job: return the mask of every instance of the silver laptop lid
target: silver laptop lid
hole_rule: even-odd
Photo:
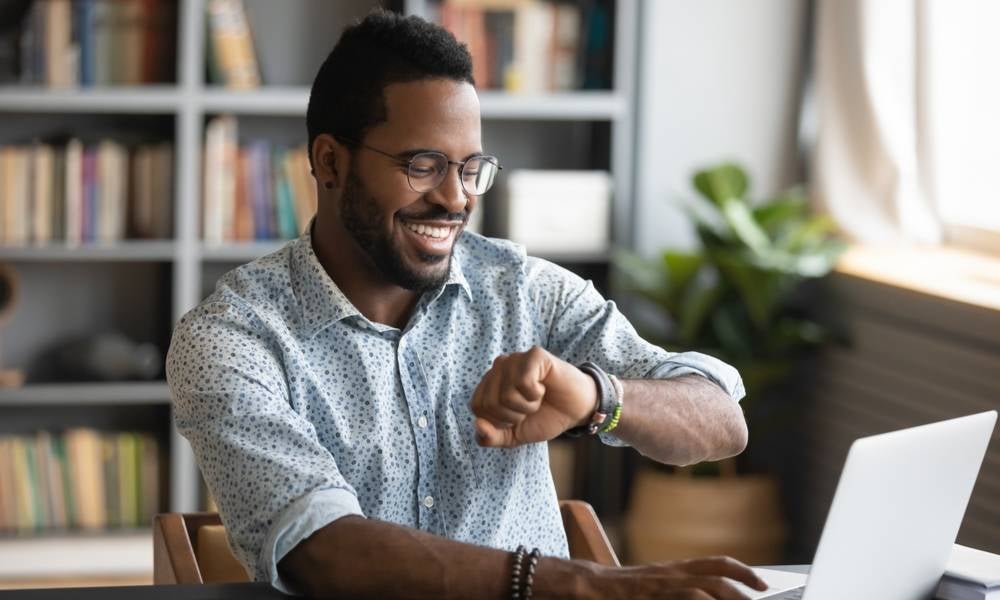
[[[860,439],[851,447],[827,518],[802,600],[841,600],[846,599],[910,600],[932,597],[951,551],[997,418],[996,410]]]

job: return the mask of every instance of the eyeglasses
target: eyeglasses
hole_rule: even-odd
[[[334,136],[341,140],[356,144],[364,148],[386,156],[401,166],[406,166],[408,183],[412,190],[419,193],[426,193],[440,186],[447,176],[450,165],[458,165],[459,176],[465,193],[471,196],[479,196],[485,194],[492,186],[498,173],[502,168],[497,157],[484,155],[472,157],[464,161],[452,161],[445,154],[434,151],[419,152],[408,159],[403,159],[398,156],[342,136]]]

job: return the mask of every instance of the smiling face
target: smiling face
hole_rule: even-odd
[[[387,119],[369,130],[362,143],[394,157],[360,146],[354,150],[340,199],[339,214],[342,225],[360,249],[366,253],[385,281],[410,290],[423,291],[440,286],[447,278],[454,246],[474,207],[476,198],[467,195],[461,185],[456,165],[451,165],[444,180],[436,189],[422,193],[413,191],[408,181],[406,161],[416,152],[439,151],[455,162],[482,153],[478,97],[470,84],[443,79],[390,84],[384,90]]]

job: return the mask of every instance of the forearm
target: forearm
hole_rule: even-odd
[[[622,380],[625,401],[620,422],[613,434],[645,455],[664,464],[687,465],[707,460],[717,460],[738,454],[745,448],[747,441],[746,425],[740,406],[720,388],[708,379],[694,374],[663,380]]]
[[[344,517],[322,528],[290,552],[279,564],[279,573],[302,592],[312,597],[476,599],[509,599],[512,554],[503,551],[450,540],[411,528],[361,517]],[[579,597],[572,592],[587,589],[581,582],[591,570],[590,566],[578,562],[547,558],[539,565],[534,587],[534,599]]]

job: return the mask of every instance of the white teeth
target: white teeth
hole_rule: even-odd
[[[405,226],[411,230],[419,234],[438,239],[445,238],[450,234],[450,228],[446,227],[433,227],[422,224],[418,224],[404,223]]]

